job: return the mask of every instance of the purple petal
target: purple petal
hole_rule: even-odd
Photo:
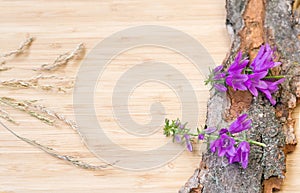
[[[204,130],[206,134],[210,134],[215,132],[217,129],[216,127],[211,127],[207,128]]]
[[[225,155],[227,151],[223,148],[219,148],[218,151],[218,156],[221,157]]]
[[[243,60],[241,61],[242,56],[242,52],[240,50],[237,55],[235,59],[234,60],[234,61],[230,66],[228,70],[228,73],[231,74],[240,74],[243,70],[248,64],[249,60]]]
[[[175,123],[175,125],[177,128],[180,124],[180,120],[178,118]]]
[[[214,70],[214,74],[215,74],[219,72],[223,69],[223,65],[221,65],[217,66],[216,68],[214,68],[213,72]]]
[[[250,150],[250,144],[248,142],[244,141],[240,143],[236,151],[236,154],[232,158],[228,153],[227,158],[229,159],[229,163],[240,162],[242,166],[244,169],[247,168],[249,159],[248,161]]]
[[[191,143],[190,142],[186,142],[188,143],[185,145],[187,145],[187,149],[191,152],[193,151],[193,148]]]
[[[204,138],[204,134],[199,134],[198,136],[198,140],[203,140]]]
[[[175,135],[175,140],[178,144],[179,143],[181,142],[181,138],[180,135]]]
[[[184,139],[185,137],[186,141],[189,141],[190,139],[190,135],[188,134],[184,134]]]
[[[220,80],[226,77],[226,74],[224,73],[217,73],[219,74],[215,74],[214,79],[215,80]]]
[[[241,115],[237,118],[238,121],[241,122],[247,119],[248,115],[245,113]]]
[[[266,72],[270,69],[281,64],[280,62],[275,62],[274,59],[275,57],[274,53],[275,49],[272,50],[269,44],[265,44],[265,46],[261,46],[261,47],[257,55],[250,65],[250,67],[253,71],[254,72],[259,72],[266,71]]]
[[[233,134],[241,132],[245,130],[247,130],[251,128],[251,124],[252,122],[251,120],[247,120],[247,114],[242,114],[244,115],[240,115],[237,119],[237,120],[232,123],[229,127],[229,132]]]
[[[184,124],[180,123],[179,127],[182,131],[185,127],[186,125],[186,123]]]
[[[246,130],[250,129],[252,124],[252,120],[248,120],[244,122],[243,125],[243,126],[245,129]]]
[[[224,85],[217,83],[214,84],[215,89],[221,92],[226,92],[227,90],[227,89]]]
[[[223,128],[219,131],[219,135],[220,135],[224,134],[228,132],[228,129],[224,128]]]
[[[247,86],[249,91],[250,91],[253,96],[257,97],[258,95],[258,90],[253,86],[248,86],[250,87]]]
[[[244,74],[232,74],[228,76],[227,76],[225,80],[227,85],[231,86],[235,90],[247,90],[247,86],[246,88],[245,83],[248,79],[248,76]]]
[[[236,148],[235,150],[234,146],[231,146],[229,150],[227,152],[228,155],[232,157],[233,156],[235,156],[236,152]]]
[[[211,152],[215,152],[217,148],[219,145],[219,139],[217,139],[213,141],[210,143],[210,148]]]

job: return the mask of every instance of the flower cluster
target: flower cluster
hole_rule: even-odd
[[[197,133],[191,133],[190,129],[186,128],[187,123],[183,124],[178,120],[170,122],[167,118],[165,122],[164,134],[167,136],[173,136],[173,140],[179,143],[185,143],[188,150],[192,151],[193,149],[191,141],[192,141],[192,137],[197,137],[198,140],[205,140],[210,142],[210,148],[211,152],[217,152],[217,155],[221,157],[225,156],[230,164],[237,162],[241,163],[242,167],[245,169],[248,164],[248,159],[250,152],[250,144],[260,145],[265,147],[265,144],[256,141],[239,138],[236,134],[251,128],[252,121],[247,118],[247,114],[243,114],[236,119],[228,128],[222,128],[217,132],[217,127],[210,127],[203,130],[197,129]]]
[[[189,151],[192,151],[193,149],[191,142],[191,136],[189,133],[190,131],[191,130],[186,128],[187,123],[183,124],[182,124],[178,118],[176,121],[174,119],[171,123],[168,119],[165,119],[164,136],[165,134],[168,138],[170,135],[173,136],[173,141],[175,141],[179,143],[184,142],[186,143],[186,146]]]
[[[248,164],[248,158],[250,151],[250,147],[249,142],[245,141],[243,141],[239,143],[237,148],[235,147],[237,143],[235,139],[233,138],[233,134],[238,133],[251,128],[251,120],[247,120],[247,114],[242,114],[244,115],[239,116],[236,121],[235,121],[230,125],[228,129],[226,128],[222,128],[219,132],[219,138],[216,139],[210,143],[210,149],[213,153],[214,152],[218,151],[218,156],[223,157],[221,156],[226,156],[228,159],[229,163],[239,162],[241,163],[243,168],[246,168]]]
[[[221,92],[227,92],[227,86],[231,86],[234,90],[239,90],[243,91],[248,90],[256,97],[258,96],[258,91],[264,94],[271,103],[272,105],[276,105],[276,100],[272,96],[278,89],[278,85],[282,83],[285,79],[281,76],[274,76],[270,75],[270,69],[277,66],[281,64],[280,62],[275,62],[274,59],[275,59],[274,52],[268,44],[261,46],[259,51],[257,55],[250,64],[249,59],[242,59],[242,52],[238,52],[238,53],[233,62],[229,67],[226,73],[221,71],[224,69],[222,65],[215,68],[206,82],[206,84],[211,82],[214,88]]]

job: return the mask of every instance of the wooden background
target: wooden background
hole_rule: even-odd
[[[225,2],[218,0],[196,0],[175,2],[171,0],[156,1],[137,1],[133,0],[125,1],[91,1],[68,0],[38,1],[6,1],[2,0],[0,6],[0,55],[16,48],[29,35],[36,38],[29,50],[25,53],[15,57],[11,57],[6,60],[6,65],[13,68],[9,71],[1,72],[1,81],[12,79],[27,79],[39,74],[32,70],[46,63],[54,61],[57,56],[67,51],[73,50],[81,42],[85,44],[87,54],[99,42],[113,33],[134,26],[149,24],[168,26],[183,31],[198,40],[206,48],[213,58],[216,64],[220,64],[229,48],[229,39],[225,26]],[[54,158],[18,139],[1,127],[0,132],[0,192],[131,192],[176,192],[190,176],[199,163],[200,157],[198,151],[182,153],[179,157],[159,168],[151,170],[136,172],[109,167],[100,171],[89,171],[75,167],[63,161]],[[138,138],[121,131],[111,113],[111,90],[118,77],[134,64],[151,60],[163,61],[171,64],[189,78],[199,98],[200,109],[199,124],[203,124],[205,119],[206,103],[208,95],[207,88],[203,86],[203,78],[197,74],[190,63],[183,57],[169,50],[160,48],[148,47],[132,49],[122,54],[112,61],[100,81],[104,82],[106,86],[97,88],[95,98],[102,98],[95,104],[98,118],[105,126],[107,135],[115,142],[122,146],[130,149],[145,150],[158,147],[168,141],[160,131],[147,138]],[[82,160],[97,164],[103,163],[90,153],[82,143],[77,133],[65,125],[49,126],[23,113],[7,107],[5,108],[19,123],[19,127],[6,122],[8,126],[21,135],[53,148],[63,154],[75,156]],[[134,120],[140,123],[150,121],[149,104],[156,101],[163,101],[166,109],[166,117],[173,119],[180,116],[180,102],[172,91],[157,83],[141,85],[133,94],[129,102],[132,115]],[[14,89],[0,88],[0,95],[26,100],[36,100],[41,104],[69,118],[74,119],[72,104],[72,92],[60,93],[38,89]],[[298,178],[300,174],[299,162],[300,158],[300,152],[298,147],[287,159],[287,171],[286,179],[281,192],[300,192],[299,188],[300,184]],[[55,76],[75,77],[81,61],[74,61],[55,72]],[[297,131],[299,137],[299,107],[294,114],[297,119]]]

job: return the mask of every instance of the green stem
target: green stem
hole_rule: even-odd
[[[277,75],[279,76],[267,76],[263,78],[266,79],[273,79],[271,78],[276,79],[280,79],[286,77],[282,75]]]
[[[259,146],[266,147],[266,144],[259,142],[253,140],[247,139],[246,140],[235,137],[233,137],[235,140],[240,142],[245,141],[249,142],[251,144],[257,145]],[[217,135],[204,135],[211,139],[216,139],[220,136]],[[190,133],[188,133],[189,135],[194,136],[198,136],[198,134]]]
[[[257,145],[264,147],[266,147],[266,144],[252,140],[247,140],[249,143]]]
[[[204,135],[206,139],[218,139],[219,137],[219,135],[214,135],[208,134],[210,135],[203,133],[205,132],[195,133],[190,132],[190,129],[186,128],[182,130],[177,130],[177,128],[173,128],[172,133],[174,134],[172,135],[178,134],[180,135],[187,134],[194,137],[198,137],[199,134],[203,134]],[[237,137],[231,136],[232,137],[237,141],[239,142],[246,141],[250,143],[251,144],[257,145],[259,146],[266,147],[266,144],[252,140],[243,138],[243,139]]]

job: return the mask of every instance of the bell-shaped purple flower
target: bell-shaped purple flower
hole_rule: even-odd
[[[233,122],[229,127],[229,129],[228,129],[231,134],[238,133],[242,131],[247,130],[251,128],[252,121],[251,120],[247,120],[247,116],[249,115],[246,114],[242,114],[244,115],[239,116],[236,121]]]
[[[186,127],[187,123],[184,124],[180,123],[179,125],[179,129],[183,130],[184,128],[185,130],[185,125]]]
[[[251,93],[256,97],[258,96],[258,90],[256,89],[266,89],[268,86],[263,79],[268,73],[266,70],[265,72],[261,72],[250,74],[248,75],[248,79],[245,83],[246,86]]]
[[[225,80],[226,80],[226,84],[230,86],[235,90],[247,90],[247,86],[246,88],[245,83],[248,79],[248,76],[245,74],[231,74],[227,76]]]
[[[231,137],[230,137],[226,134],[222,134],[219,138],[211,142],[210,147],[211,151],[214,152],[217,150],[218,150],[218,156],[222,157],[222,156],[226,155],[233,156],[236,154],[236,150],[234,146],[235,144],[235,140]]]
[[[250,144],[248,142],[244,141],[242,141],[239,145],[236,151],[236,153],[234,157],[230,156],[231,155],[226,155],[229,161],[229,163],[240,162],[242,166],[244,169],[247,168],[249,159],[250,148]]]
[[[225,79],[227,85],[232,87],[235,90],[247,90],[247,88],[244,83],[248,80],[248,76],[246,74],[242,74],[242,72],[249,62],[249,60],[242,60],[241,62],[242,57],[242,53],[240,50],[237,55],[234,61],[230,66],[228,70],[228,74],[229,74]]]
[[[226,86],[224,84],[224,80],[226,76],[226,73],[222,72],[223,66],[224,65],[221,65],[217,67],[213,70],[213,85],[215,89],[221,92],[226,92],[227,90]]]
[[[174,137],[175,141],[178,143],[182,142],[181,141],[181,139],[180,135],[176,134]]]
[[[221,72],[223,68],[223,65],[218,65],[220,66],[215,67],[213,71],[215,75],[216,74],[217,74]]]
[[[219,135],[221,135],[228,132],[228,130],[229,129],[223,128],[219,131]]]
[[[204,136],[205,138],[204,134],[199,134],[198,136],[198,140],[204,140]]]
[[[217,129],[216,127],[209,127],[204,130],[204,131],[206,134],[210,134],[214,133]]]
[[[228,69],[228,73],[231,74],[240,74],[248,64],[249,62],[250,61],[246,59],[242,60],[242,53],[243,52],[239,51],[235,58],[233,63],[232,63]]]
[[[266,81],[263,81],[267,84],[267,88],[258,88],[258,90],[262,92],[267,98],[271,103],[273,105],[277,104],[276,103],[276,100],[273,98],[271,94],[276,92],[279,88],[278,89],[278,85],[284,82],[286,80],[283,78],[281,79],[280,79],[274,82],[264,80]]]
[[[175,123],[175,125],[177,128],[180,124],[180,120],[178,118]]]
[[[214,77],[214,81],[216,81],[224,79],[226,77],[226,73],[217,73],[219,74],[215,74]]]
[[[272,50],[269,44],[268,44],[261,46],[259,51],[257,55],[254,59],[250,65],[250,67],[253,71],[254,72],[268,72],[268,70],[281,64],[280,62],[274,62],[274,58],[275,58],[274,54],[274,50]]]
[[[214,81],[224,79],[226,75],[226,73],[222,72],[223,68],[223,65],[219,65],[221,66],[217,66],[213,71],[213,76],[214,74],[213,80],[216,80]]]
[[[187,147],[188,151],[192,152],[193,150],[193,148],[191,142],[187,142]]]
[[[219,83],[215,83],[214,86],[215,89],[221,92],[226,92],[227,90],[226,86],[224,86],[224,85]]]
[[[190,135],[186,134],[184,136],[186,144],[187,149],[188,149],[191,153],[193,149],[190,139]]]

